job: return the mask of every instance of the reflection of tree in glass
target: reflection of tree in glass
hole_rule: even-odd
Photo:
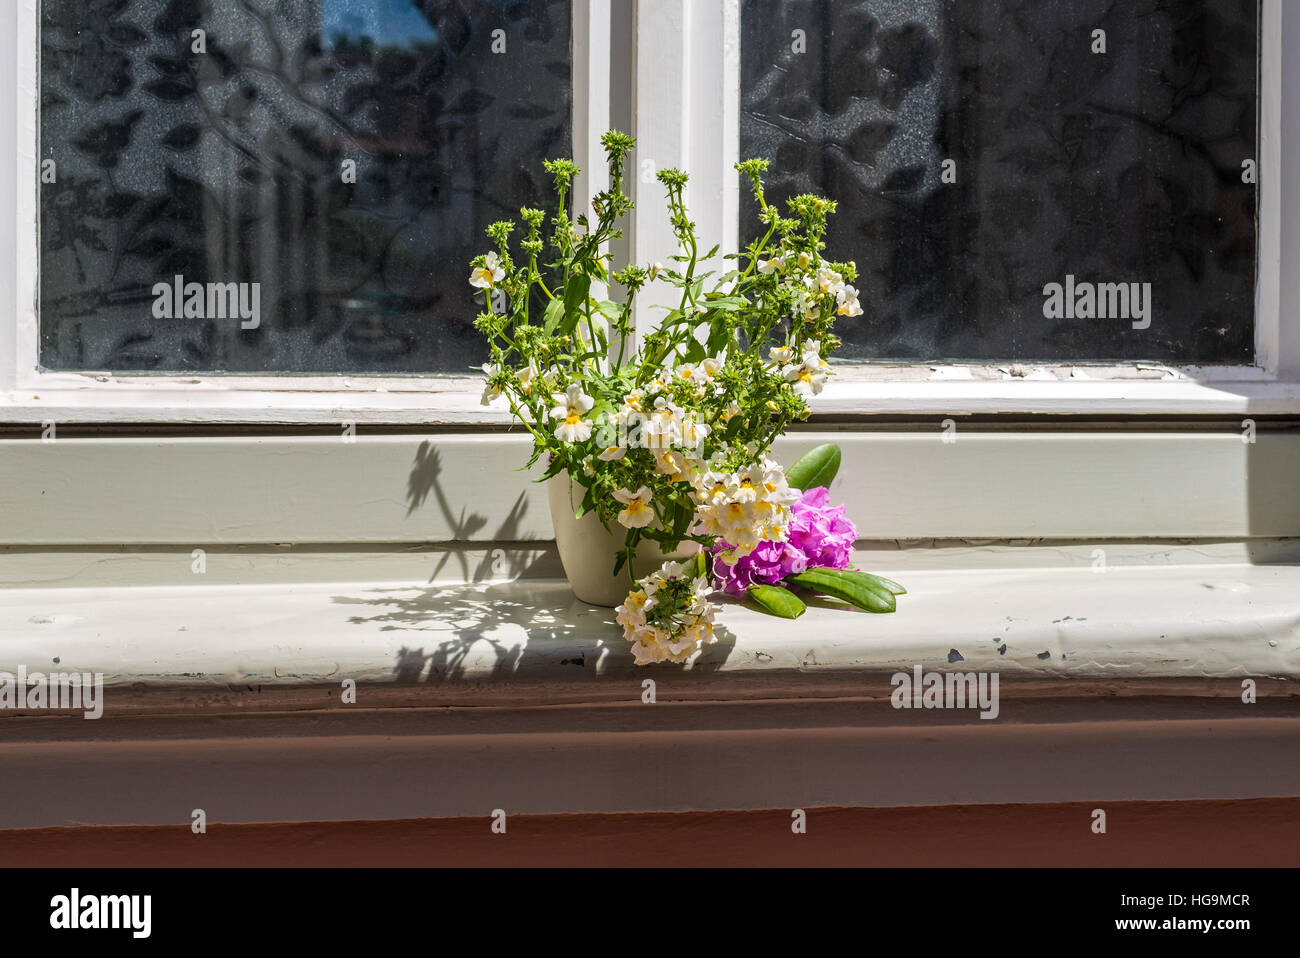
[[[124,198],[110,204],[115,223],[98,222],[106,208],[79,204],[80,230],[43,200],[42,219],[61,223],[45,235],[42,289],[42,359],[47,365],[122,368],[339,371],[460,369],[470,364],[479,349],[469,324],[475,306],[452,276],[478,248],[482,227],[538,191],[535,157],[569,152],[568,0],[528,0],[503,8],[486,0],[446,3],[423,0],[386,27],[387,5],[371,7],[376,36],[326,31],[334,17],[326,0],[215,4],[193,0],[113,0],[90,5],[58,0],[43,5],[42,155],[54,155],[79,189]],[[174,272],[194,281],[260,281],[267,322],[246,332],[204,320],[159,325],[148,315],[148,289]],[[79,57],[101,55],[103,82],[88,86]],[[490,56],[491,29],[508,30],[510,55]],[[89,234],[105,245],[88,258]],[[202,52],[195,53],[195,29],[203,29]],[[69,143],[81,161],[66,160]]]

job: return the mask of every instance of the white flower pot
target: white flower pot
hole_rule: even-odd
[[[612,570],[625,541],[625,530],[615,522],[611,524],[612,531],[606,529],[593,511],[579,518],[574,517],[586,491],[581,484],[570,481],[566,470],[547,480],[548,496],[560,558],[570,585],[579,600],[596,606],[613,607],[620,605],[632,587],[625,568],[615,575]],[[666,555],[654,540],[642,540],[633,565],[634,576],[641,579],[669,559],[680,561],[693,557],[699,550],[699,542],[686,542],[675,552]]]

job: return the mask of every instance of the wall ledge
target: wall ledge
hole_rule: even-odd
[[[578,603],[562,580],[522,580],[484,584],[328,583],[175,587],[52,588],[7,590],[0,614],[0,670],[102,672],[107,688],[220,689],[313,686],[337,689],[346,678],[367,685],[503,688],[554,684],[639,685],[647,677],[662,685],[708,677],[715,688],[743,678],[798,685],[834,676],[867,697],[889,693],[888,675],[900,670],[997,672],[1006,680],[1300,678],[1300,565],[1246,565],[1113,567],[1104,572],[1055,568],[877,571],[902,578],[909,589],[895,614],[873,615],[838,605],[812,606],[799,621],[775,619],[730,601],[718,616],[719,640],[686,669],[675,666],[636,667],[611,611]]]

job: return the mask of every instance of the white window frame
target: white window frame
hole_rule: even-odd
[[[0,312],[0,423],[252,423],[321,424],[354,423],[495,425],[509,422],[508,411],[481,406],[482,377],[469,375],[385,376],[362,375],[151,375],[38,370],[38,65],[40,0],[23,0],[0,13],[0,63],[14,64],[14,73],[0,90],[0,124],[16,133],[11,148],[0,157],[0,179],[16,187],[0,194],[0,235],[0,251],[5,265],[0,276]],[[608,0],[573,0],[572,47],[573,69],[573,149],[581,172],[572,195],[580,209],[609,184],[600,137],[609,124],[610,10]]]
[[[1086,415],[1284,415],[1300,413],[1300,193],[1283,185],[1300,182],[1300,96],[1283,97],[1285,89],[1300,90],[1300,69],[1283,54],[1300,44],[1300,4],[1263,0],[1261,39],[1258,280],[1257,284],[1255,362],[1249,365],[1183,365],[1143,362],[1108,364],[1030,363],[843,363],[813,407],[817,413],[911,415],[1038,413]],[[708,244],[720,236],[724,249],[736,248],[740,178],[731,168],[738,158],[740,1],[657,0],[639,5],[635,116],[639,155],[692,173],[687,200]],[[634,230],[640,260],[647,261],[673,253],[674,240],[665,214],[655,212],[657,196],[640,199]]]
[[[1151,362],[1112,365],[844,364],[813,407],[814,413],[857,416],[999,414],[1142,415],[1300,415],[1300,191],[1285,185],[1300,182],[1300,96],[1284,97],[1284,89],[1300,90],[1300,63],[1283,52],[1300,46],[1300,5],[1264,0],[1261,59],[1259,276],[1256,307],[1256,363],[1249,366],[1169,366]],[[468,376],[152,376],[38,371],[37,367],[37,203],[38,1],[25,0],[0,15],[0,62],[13,63],[15,74],[0,95],[0,124],[17,134],[13,148],[0,156],[0,175],[16,187],[0,194],[0,220],[13,226],[0,234],[1,296],[13,313],[0,309],[0,422],[381,424],[498,425],[509,421],[506,411],[479,405],[481,379]],[[738,158],[739,0],[635,0],[631,115],[638,144],[631,169],[638,207],[629,228],[632,257],[642,263],[665,259],[675,251],[657,181],[642,182],[643,164],[681,167],[692,175],[688,199],[703,237],[728,249],[736,245],[739,178],[731,167]],[[599,135],[609,123],[610,11],[608,0],[574,0],[574,150],[584,171],[574,198],[582,204],[604,185]],[[638,324],[651,321],[643,301]]]

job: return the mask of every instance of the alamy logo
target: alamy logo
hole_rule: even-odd
[[[238,318],[242,329],[257,329],[260,325],[260,283],[186,283],[183,276],[178,274],[171,283],[159,282],[152,287],[154,297],[153,316],[160,319],[217,319]]]
[[[1073,274],[1067,274],[1064,285],[1053,282],[1043,286],[1043,316],[1050,319],[1124,319],[1132,321],[1132,328],[1140,330],[1150,328],[1152,309],[1152,283],[1108,283],[1076,282]]]
[[[896,686],[891,694],[891,705],[896,709],[979,708],[981,719],[996,719],[1000,711],[999,698],[999,673],[976,672],[923,672],[921,665],[915,665],[912,673],[898,672],[892,675],[890,684]]]
[[[16,676],[12,673],[0,670],[0,709],[84,709],[84,719],[91,720],[101,718],[103,711],[103,673],[28,673],[25,665],[20,665]]]
[[[137,939],[150,937],[151,931],[151,895],[83,895],[74,886],[68,895],[53,896],[51,903],[50,927],[57,930],[96,929],[129,929]]]

